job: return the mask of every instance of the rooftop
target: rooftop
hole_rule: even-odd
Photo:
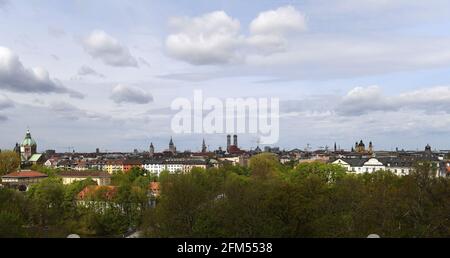
[[[35,171],[28,170],[24,170],[22,171],[18,171],[2,176],[2,178],[41,178],[48,177],[48,175]]]

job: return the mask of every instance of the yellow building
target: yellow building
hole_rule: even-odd
[[[107,161],[105,166],[104,169],[104,170],[110,174],[112,174],[118,172],[124,171],[124,161],[122,160],[110,160],[108,161]]]
[[[89,178],[90,178],[98,184],[96,185],[103,186],[107,186],[111,184],[111,175],[108,173],[104,171],[64,171],[58,174],[58,176],[62,178],[64,186],[65,185],[72,184],[72,183],[85,180]]]

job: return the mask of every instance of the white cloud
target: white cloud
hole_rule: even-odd
[[[392,96],[385,96],[379,86],[370,86],[368,87],[357,87],[348,92],[348,94],[342,98],[336,109],[337,112],[342,115],[358,115],[369,114],[373,112],[380,111],[418,110],[429,113],[450,113],[450,87],[444,86],[438,86],[411,91]]]
[[[236,19],[232,18],[223,11],[217,11],[205,14],[201,16],[192,18],[188,17],[178,17],[172,18],[169,22],[170,26],[175,32],[169,35],[166,40],[166,48],[170,56],[195,65],[224,64],[233,64],[245,62],[246,56],[250,53],[258,55],[265,55],[286,50],[288,38],[293,34],[306,30],[306,24],[304,16],[292,6],[284,6],[277,9],[260,13],[258,17],[253,20],[250,25],[250,36],[245,36],[240,33],[240,22]]]
[[[67,88],[61,84],[62,83],[55,79],[51,79],[48,72],[44,68],[38,67],[30,69],[23,66],[18,56],[9,49],[4,47],[0,47],[0,89],[1,89],[13,92],[32,93],[55,93],[68,94],[72,97],[83,98],[82,94]]]
[[[306,21],[304,15],[299,12],[295,7],[291,6],[284,6],[274,10],[272,10],[260,13],[257,18],[252,21],[250,25],[250,32],[253,34],[280,34],[293,33],[306,30]]]
[[[110,98],[115,102],[119,104],[122,103],[149,104],[147,103],[153,102],[153,96],[149,93],[139,88],[129,86],[121,85],[117,85],[113,90],[111,95]]]
[[[237,52],[241,44],[241,37],[239,34],[240,24],[238,20],[232,18],[222,11],[218,11],[192,18],[188,17],[175,17],[170,20],[170,26],[174,29],[175,33],[168,36],[166,40],[166,47],[169,55],[192,64],[198,65],[213,64],[221,64],[235,62],[238,57]]]
[[[136,59],[131,54],[128,48],[120,43],[118,40],[109,35],[103,31],[97,30],[92,32],[89,36],[84,39],[82,43],[85,50],[90,56],[96,59],[100,59],[104,64],[117,67],[138,67],[138,63]]]
[[[330,79],[363,76],[446,67],[450,64],[450,38],[445,36],[421,37],[409,34],[390,34],[385,31],[374,33],[370,31],[362,34],[334,33],[324,33],[320,30],[303,33],[307,28],[305,15],[292,6],[284,6],[276,9],[262,12],[249,24],[249,35],[243,35],[240,31],[239,21],[222,12],[215,12],[192,18],[172,18],[170,22],[175,31],[166,38],[166,49],[171,57],[196,65],[216,65],[233,64],[221,67],[221,72],[237,76],[256,76],[261,75],[287,79]],[[368,1],[372,9],[394,9],[400,6],[389,2]],[[358,10],[359,4],[355,1],[347,0],[339,3],[348,3]],[[337,25],[337,32],[342,31],[341,25]],[[338,18],[325,20],[330,23]],[[423,4],[411,4],[410,6],[422,6]],[[232,71],[233,66],[239,68]]]

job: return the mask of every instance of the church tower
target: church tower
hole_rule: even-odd
[[[32,139],[31,134],[29,130],[27,130],[26,135],[20,146],[20,153],[24,160],[28,160],[30,159],[32,155],[36,154],[37,150],[37,146],[36,142]]]
[[[203,139],[202,148],[202,153],[206,153],[207,151],[207,147],[205,141],[205,139]]]
[[[169,151],[173,153],[174,155],[176,152],[176,148],[173,141],[172,136],[169,143]]]
[[[153,143],[151,143],[150,146],[149,150],[150,156],[151,157],[153,157],[155,152],[155,149]]]

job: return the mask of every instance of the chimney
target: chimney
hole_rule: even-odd
[[[228,135],[227,138],[227,148],[228,150],[231,145],[231,135]]]
[[[234,135],[234,146],[238,147],[238,136],[236,135]]]

